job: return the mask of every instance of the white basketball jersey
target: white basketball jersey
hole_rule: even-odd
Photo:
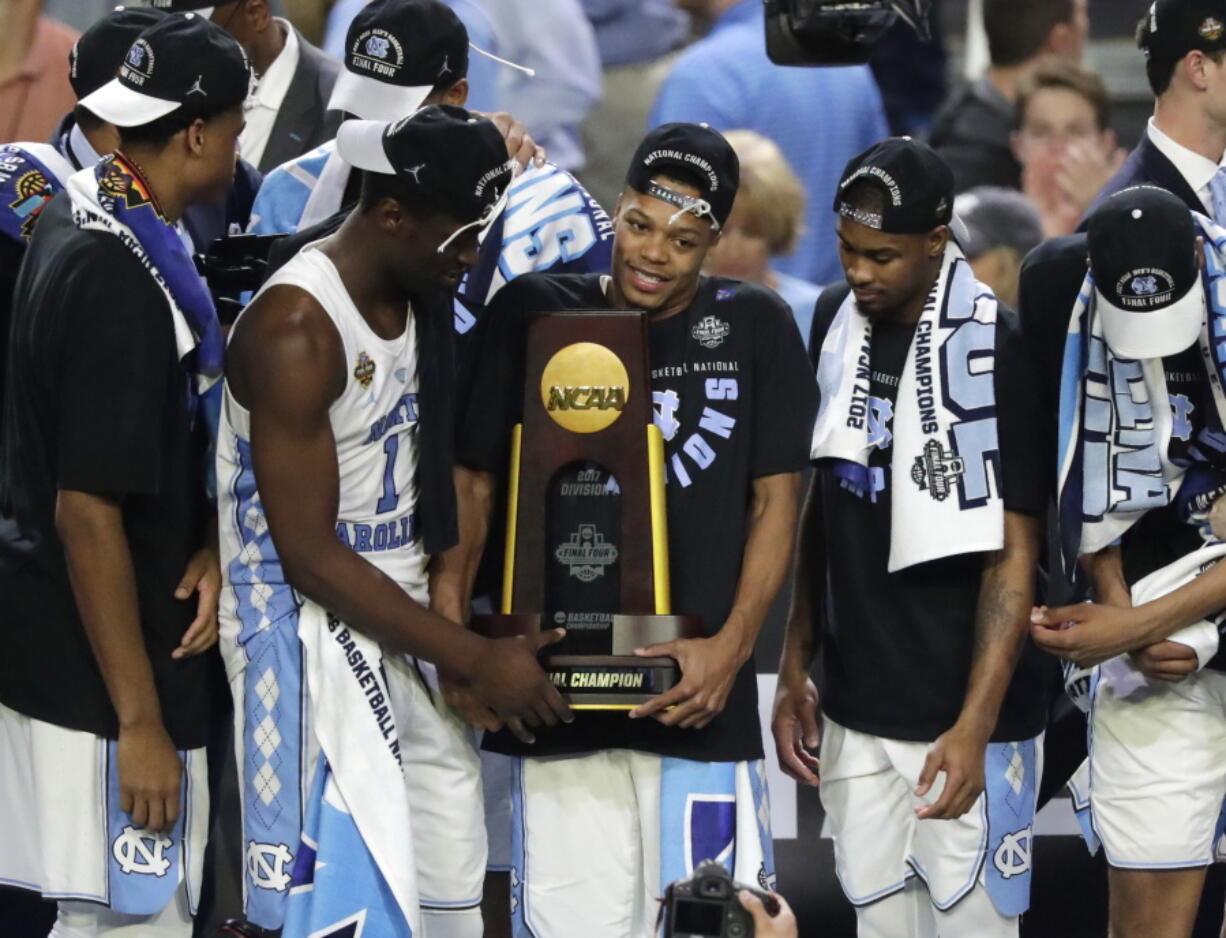
[[[260,292],[281,284],[297,286],[314,296],[333,322],[341,338],[347,374],[345,389],[329,410],[339,469],[339,502],[335,536],[391,577],[419,602],[428,603],[427,557],[421,544],[416,476],[419,438],[416,328],[411,309],[403,336],[388,340],[375,334],[354,305],[330,259],[313,245],[307,247],[274,274]],[[222,565],[228,584],[258,583],[275,588],[285,582],[269,534],[251,463],[249,413],[233,398],[227,384],[223,398],[217,458]],[[278,615],[281,609],[235,609],[245,632]],[[238,603],[259,606],[262,591],[238,589]]]

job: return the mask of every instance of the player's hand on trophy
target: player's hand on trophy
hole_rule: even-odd
[[[1195,650],[1189,646],[1178,642],[1164,640],[1131,652],[1130,656],[1134,665],[1149,679],[1175,683],[1182,681],[1199,669],[1199,663]]]
[[[473,689],[470,685],[453,675],[446,674],[440,668],[439,681],[445,702],[463,720],[473,729],[495,732],[503,728],[504,723],[496,711],[489,706]]]
[[[180,792],[183,764],[161,720],[155,718],[130,726],[121,725],[116,746],[121,810],[130,815],[135,826],[160,831],[172,830],[180,812]]]
[[[819,760],[814,754],[820,746],[819,697],[815,684],[804,671],[794,675],[780,674],[773,708],[772,727],[779,765],[782,771],[800,783],[812,786],[819,785]]]
[[[732,630],[725,629],[708,638],[681,639],[637,649],[635,654],[641,657],[673,657],[678,663],[682,678],[677,685],[629,712],[632,719],[653,716],[664,725],[686,728],[703,728],[723,710],[739,669],[746,659]]]
[[[473,666],[470,684],[473,693],[498,715],[518,738],[527,743],[536,742],[529,728],[541,726],[555,726],[559,722],[572,722],[573,716],[568,706],[539,663],[537,656],[541,649],[561,641],[565,634],[565,629],[551,629],[537,634],[489,641]]]
[[[944,786],[936,801],[914,809],[919,819],[952,819],[960,817],[972,808],[985,786],[985,755],[990,731],[966,725],[960,721],[939,737],[930,748],[920,774],[914,794],[922,798],[932,790],[940,772],[945,774]]]

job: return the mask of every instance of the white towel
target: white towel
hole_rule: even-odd
[[[1001,549],[1004,538],[1004,509],[998,476],[999,452],[994,374],[997,300],[988,287],[976,281],[961,250],[951,241],[947,248],[938,279],[920,317],[900,382],[894,412],[891,487],[890,572],[946,556]],[[821,404],[813,436],[811,458],[842,460],[866,468],[875,442],[870,440],[867,415],[871,376],[871,324],[850,293],[834,320],[822,346],[818,370]]]
[[[400,759],[396,719],[381,665],[383,654],[377,642],[346,626],[313,602],[305,601],[300,610],[298,632],[304,648],[312,719],[324,755],[332,771],[333,779],[370,855],[374,858],[414,935],[420,933],[418,886],[410,830],[410,810]]]

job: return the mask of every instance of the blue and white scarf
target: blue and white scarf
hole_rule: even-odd
[[[942,557],[1001,549],[1004,537],[1004,506],[1000,487],[995,372],[997,300],[988,287],[977,282],[960,248],[949,242],[941,269],[919,320],[899,384],[894,412],[891,472],[891,531],[888,570],[893,572]],[[872,326],[850,293],[835,317],[823,343],[818,368],[821,403],[814,431],[811,458],[835,461],[835,471],[857,489],[870,490],[868,458],[881,441],[870,410]]]
[[[67,182],[74,222],[80,229],[104,231],[114,235],[138,258],[165,296],[173,318],[177,355],[194,377],[193,416],[197,406],[207,425],[211,442],[216,440],[221,398],[221,380],[224,358],[224,340],[213,302],[196,269],[194,262],[176,227],[163,216],[154,196],[136,168],[120,154],[112,154],[97,164],[73,174]]]
[[[1191,462],[1175,463],[1168,457],[1173,425],[1162,359],[1133,360],[1116,357],[1104,340],[1092,275],[1087,273],[1072,313],[1063,361],[1059,422],[1059,514],[1064,571],[1075,577],[1078,557],[1112,545],[1148,511],[1177,503],[1192,523],[1202,522],[1209,503],[1205,495],[1220,487],[1223,479],[1217,472],[1188,469],[1226,451],[1226,395],[1222,392],[1226,373],[1226,231],[1201,214],[1193,213],[1205,243],[1205,267],[1202,277],[1209,312],[1198,342],[1206,377],[1215,407],[1206,410],[1207,425],[1191,448]],[[1201,533],[1209,540],[1207,523]]]
[[[11,143],[0,146],[0,234],[21,244],[28,244],[38,218],[46,204],[64,187],[64,183],[74,172],[73,168],[52,145],[35,143]]]

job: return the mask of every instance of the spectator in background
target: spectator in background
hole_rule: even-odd
[[[1116,136],[1109,126],[1109,96],[1100,77],[1068,61],[1052,60],[1043,64],[1021,90],[1017,106],[1018,128],[1014,135],[1014,151],[1023,168],[1022,189],[1041,216],[1044,238],[1074,233],[1079,221],[1104,185],[1121,166],[1127,154],[1117,146]]]
[[[661,90],[649,119],[652,126],[674,121],[705,122],[720,130],[740,128],[753,130],[774,141],[803,182],[809,206],[795,254],[778,262],[779,271],[816,283],[828,283],[841,278],[831,205],[842,169],[850,158],[889,134],[879,91],[867,66],[840,68],[802,68],[777,66],[768,59],[765,48],[763,10],[761,0],[676,0],[679,6],[699,19],[715,17],[710,33],[681,54]]]
[[[72,107],[75,99],[64,64],[78,36],[77,32],[41,14],[42,0],[5,0],[0,5],[0,139],[5,141],[28,140],[45,140],[54,129],[59,116]]]
[[[674,53],[686,40],[690,19],[669,0],[582,0],[585,12],[593,27],[602,64],[603,96],[589,114],[582,128],[586,162],[582,176],[586,187],[602,205],[614,205],[623,187],[625,168],[630,161],[635,140],[640,137],[654,99],[674,61]]]
[[[485,56],[471,57],[468,73],[472,89],[466,106],[473,110],[484,112],[505,110],[498,102],[499,68],[497,63]],[[485,0],[445,0],[465,26],[472,45],[486,52],[498,54],[499,48],[493,24],[484,6]],[[323,50],[343,62],[346,55],[345,40],[350,25],[357,13],[371,0],[337,0],[328,13],[323,44]]]
[[[981,187],[958,195],[953,210],[965,229],[958,237],[977,279],[991,288],[1001,302],[1012,309],[1017,309],[1019,279],[1022,261],[1044,238],[1041,220],[1037,211],[1025,196],[1015,191],[998,187]]]
[[[984,24],[987,32],[991,65],[982,77],[959,88],[937,116],[931,135],[931,144],[953,170],[958,193],[985,184],[1017,189],[1021,188],[1021,168],[1011,146],[1011,135],[1015,127],[1015,105],[1023,85],[1049,55],[1079,63],[1089,31],[1087,0],[984,0]]]
[[[308,42],[287,20],[273,16],[269,0],[171,0],[170,9],[211,11],[213,19],[244,47],[258,80],[245,108],[246,123],[240,138],[240,156],[266,173],[284,162],[297,157],[335,136],[340,115],[327,112],[327,103],[339,71],[339,63]]]
[[[771,259],[792,254],[800,235],[805,215],[805,196],[803,186],[774,142],[752,131],[738,130],[724,134],[740,160],[741,181],[732,211],[723,228],[720,239],[709,252],[705,269],[709,275],[765,284],[776,291],[790,306],[802,336],[807,340],[815,306],[821,287],[773,269]]]
[[[1226,151],[1226,36],[1224,6],[1221,0],[1156,0],[1137,27],[1137,44],[1145,56],[1147,78],[1157,100],[1145,133],[1123,165],[1098,195],[1088,215],[1113,194],[1135,185],[1148,184],[1166,189],[1181,199],[1191,210],[1210,214],[1219,224],[1226,223],[1226,181],[1218,172]]]
[[[536,72],[534,78],[520,69],[500,69],[498,74],[500,106],[521,120],[557,167],[574,173],[584,166],[584,155],[579,126],[601,96],[600,57],[594,32],[578,0],[487,0],[486,8],[492,20],[499,43],[499,55]],[[639,127],[630,139],[638,136]]]

